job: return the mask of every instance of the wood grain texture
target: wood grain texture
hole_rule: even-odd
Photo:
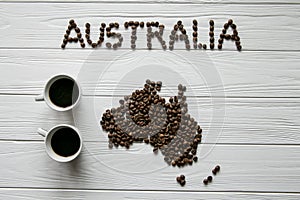
[[[299,137],[300,123],[299,121],[300,113],[298,109],[300,102],[296,99],[270,99],[266,98],[252,99],[226,99],[225,116],[222,115],[222,106],[213,105],[210,98],[188,98],[189,112],[203,128],[203,143],[252,144],[300,144],[300,135]],[[34,96],[0,96],[0,140],[43,140],[36,132],[38,127],[48,129],[60,123],[74,124],[79,128],[83,135],[84,141],[107,141],[107,133],[103,132],[99,124],[103,112],[107,109],[118,106],[119,97],[109,98],[111,97],[83,97],[78,108],[71,112],[63,113],[54,111],[47,107],[45,103],[41,102],[34,102]]]
[[[178,200],[186,199],[195,200],[203,199],[212,200],[229,200],[227,199],[238,200],[242,199],[249,200],[255,199],[268,200],[297,200],[300,198],[300,194],[268,193],[253,193],[213,192],[180,192],[172,191],[172,193],[168,192],[134,191],[107,191],[103,190],[99,191],[83,190],[66,190],[44,189],[0,189],[0,198],[4,200],[5,199],[24,200],[22,199],[33,200],[47,199],[51,200],[64,199],[81,200],[100,199],[108,199],[131,200],[135,199],[146,200],[151,200],[156,199],[167,200],[171,199]]]
[[[198,152],[199,157],[205,149],[211,149],[210,153],[191,166],[181,169],[171,167],[166,164],[160,154],[154,155],[148,145],[140,144],[133,145],[130,150],[120,149],[108,149],[106,142],[86,142],[81,156],[73,162],[69,163],[58,163],[50,159],[46,154],[43,142],[1,142],[0,149],[1,168],[0,173],[1,178],[0,183],[0,187],[54,188],[71,189],[111,189],[115,190],[172,191],[223,191],[232,192],[241,191],[245,192],[249,191],[280,192],[299,192],[299,166],[300,146],[223,145],[200,145]],[[207,177],[212,169],[216,164],[220,164],[222,168],[220,173],[214,179],[213,184],[205,186],[201,183],[204,177]],[[175,177],[182,173],[186,176],[187,183],[185,187],[180,187],[176,182]]]
[[[289,5],[265,4],[260,5],[226,4],[204,4],[198,5],[188,4],[148,4],[146,9],[145,4],[134,3],[134,5],[123,3],[118,5],[109,3],[91,3],[87,4],[69,3],[34,3],[34,13],[32,9],[32,4],[22,3],[10,3],[0,2],[1,11],[0,19],[8,22],[9,26],[3,26],[0,35],[2,39],[0,46],[2,48],[52,48],[59,49],[66,29],[68,24],[69,19],[74,18],[83,31],[85,22],[89,22],[92,24],[91,35],[92,39],[98,39],[98,27],[101,22],[107,23],[117,21],[122,25],[127,20],[159,21],[166,25],[164,37],[167,41],[172,27],[180,19],[182,19],[191,38],[192,20],[195,18],[199,20],[199,38],[202,43],[208,43],[208,23],[209,19],[215,19],[215,36],[219,35],[224,24],[229,18],[233,18],[237,25],[242,44],[244,50],[267,50],[278,51],[282,50],[291,51],[300,51],[300,39],[298,34],[300,27],[298,22],[300,5],[296,4]],[[137,49],[146,49],[146,29],[137,31]],[[130,31],[126,30],[122,27],[119,31],[124,37],[124,41],[122,48],[130,48]],[[236,51],[233,43],[225,41],[224,50]],[[177,44],[174,49],[184,49],[184,44]],[[67,48],[80,48],[78,44],[71,44]],[[160,48],[157,41],[154,44],[153,49]]]
[[[115,1],[105,0],[1,0],[0,2],[18,3],[22,2],[31,3],[39,3],[43,2],[47,3],[51,2],[52,3],[60,3],[58,2],[65,3],[92,3],[90,2],[99,3],[107,3],[107,2],[116,4],[123,3],[132,4],[130,3],[151,4],[165,3],[172,4],[277,4],[281,5],[290,4],[300,4],[299,1],[295,0],[289,0],[285,1],[277,0],[248,0],[244,1],[234,0],[149,0],[145,1],[137,0],[124,0],[126,1],[119,0]]]
[[[51,76],[60,73],[64,73],[72,75],[80,82],[84,95],[122,96],[131,93],[133,89],[140,88],[146,79],[161,80],[165,84],[160,94],[168,96],[176,94],[179,82],[188,86],[186,96],[209,96],[244,97],[300,97],[300,76],[298,64],[300,57],[298,52],[212,52],[201,53],[181,51],[176,53],[159,51],[137,51],[125,50],[115,51],[79,50],[0,50],[0,65],[1,69],[0,94],[37,94],[41,93],[46,82]]]

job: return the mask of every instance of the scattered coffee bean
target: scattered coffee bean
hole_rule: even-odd
[[[204,179],[203,182],[206,186],[208,184],[208,180],[206,179]]]
[[[218,173],[220,170],[220,166],[218,164],[215,168],[215,169]]]
[[[212,176],[208,176],[207,178],[208,182],[212,182],[213,179]]]
[[[180,175],[180,178],[183,180],[185,180],[185,176],[184,175]]]

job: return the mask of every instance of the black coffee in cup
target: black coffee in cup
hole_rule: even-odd
[[[78,152],[79,148],[80,150],[81,141],[76,131],[71,128],[67,127],[63,127],[65,128],[61,128],[54,133],[51,140],[51,146],[54,152],[59,155],[65,157],[71,156]]]
[[[49,90],[49,97],[52,103],[56,105],[56,106],[63,107],[63,108],[71,106],[72,104],[76,102],[79,96],[79,90],[78,86],[72,79],[66,78],[63,78],[56,80],[51,86]]]

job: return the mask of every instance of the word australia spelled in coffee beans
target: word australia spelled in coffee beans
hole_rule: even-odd
[[[185,29],[184,24],[180,19],[173,27],[169,34],[169,38],[164,38],[163,33],[166,26],[157,21],[150,21],[146,22],[140,21],[125,21],[124,26],[125,30],[122,30],[123,32],[130,28],[131,30],[130,38],[127,38],[130,42],[131,49],[136,49],[136,40],[138,40],[137,34],[138,28],[144,29],[145,25],[147,29],[145,33],[146,37],[146,45],[148,49],[152,49],[152,42],[155,37],[158,41],[160,43],[163,50],[169,49],[170,50],[174,50],[176,42],[183,41],[187,50],[191,48],[188,31]],[[99,28],[100,32],[98,36],[96,31],[92,31],[90,23],[85,23],[85,37],[87,44],[93,48],[100,47],[105,40],[110,38],[115,39],[115,43],[106,42],[105,46],[109,49],[116,49],[122,46],[123,39],[122,32],[116,32],[112,30],[119,30],[120,26],[118,22],[110,22],[108,25],[101,23]],[[241,40],[238,34],[237,25],[230,18],[224,25],[218,39],[218,48],[220,51],[223,47],[224,40],[232,41],[235,45],[238,51],[242,50]],[[190,32],[193,39],[193,49],[209,49],[213,50],[215,47],[215,24],[213,20],[209,20],[208,24],[209,28],[208,32],[209,38],[209,47],[204,43],[198,42],[198,41],[202,34],[198,30],[198,21],[195,19],[192,20],[192,32]],[[70,20],[60,48],[65,49],[68,43],[76,43],[79,41],[81,47],[85,49],[86,45],[80,29],[77,25],[74,19]],[[98,39],[93,42],[91,38],[92,33]],[[232,34],[227,33],[229,28],[232,29]],[[72,37],[70,36],[73,30],[76,34]]]
[[[107,145],[111,148],[120,146],[128,148],[135,142],[143,142],[152,146],[154,154],[160,150],[166,163],[173,166],[182,167],[193,164],[198,161],[197,152],[198,144],[201,143],[202,134],[202,130],[194,118],[188,114],[188,107],[184,93],[187,88],[181,84],[178,85],[178,95],[171,97],[167,100],[157,93],[161,91],[162,85],[161,81],[155,82],[147,79],[142,90],[136,90],[129,95],[119,100],[120,106],[114,108],[108,109],[102,114],[102,118],[100,122],[102,129],[108,133],[109,144]]]

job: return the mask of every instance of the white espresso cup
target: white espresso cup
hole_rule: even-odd
[[[45,141],[44,139],[46,151],[49,156],[56,161],[61,162],[69,162],[75,159],[80,154],[82,147],[82,138],[78,129],[73,126],[65,124],[61,124],[52,128],[48,131],[45,130],[41,128],[39,128],[37,132],[42,136],[45,137]]]
[[[35,98],[36,101],[45,101],[48,106],[53,109],[57,111],[66,111],[70,110],[75,107],[78,103],[80,99],[81,95],[81,90],[79,84],[71,77],[67,75],[63,74],[59,74],[49,79],[46,84],[43,93]]]

